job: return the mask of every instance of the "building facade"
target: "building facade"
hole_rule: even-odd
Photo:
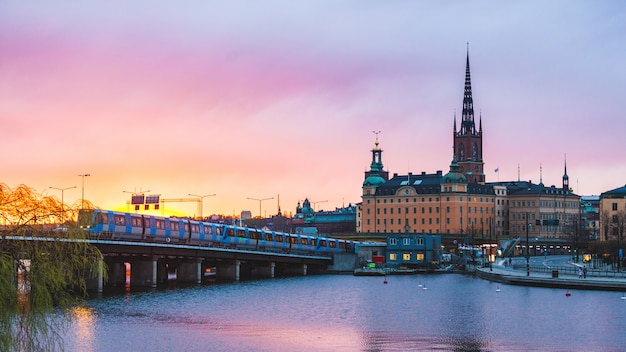
[[[386,251],[387,255],[386,262],[409,267],[423,267],[438,264],[441,260],[441,237],[436,235],[424,235],[392,234],[387,237],[387,244]]]
[[[621,187],[605,192],[600,195],[599,206],[600,212],[599,216],[601,239],[605,241],[610,240],[623,240],[626,227],[626,185]]]
[[[453,140],[454,150],[448,173],[443,172],[399,175],[395,173],[389,179],[389,172],[384,169],[381,150],[377,137],[372,152],[372,162],[362,185],[362,202],[357,205],[356,224],[357,233],[374,237],[388,237],[392,234],[440,234],[454,236],[465,242],[475,238],[498,240],[530,235],[534,237],[561,238],[570,236],[579,229],[580,213],[580,198],[570,191],[566,164],[561,187],[549,186],[523,181],[486,183],[484,169],[482,116],[477,129],[475,125],[469,61],[469,54],[466,61],[466,68],[462,115],[459,130],[455,113]]]

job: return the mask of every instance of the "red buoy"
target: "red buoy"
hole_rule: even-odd
[[[568,290],[565,294],[566,297],[570,297],[571,295],[571,294]]]

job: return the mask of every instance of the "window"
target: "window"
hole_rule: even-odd
[[[407,246],[411,244],[410,241],[411,243],[411,239],[409,238],[403,238],[403,245]]]
[[[416,238],[416,244],[419,245],[423,245],[424,243],[424,238],[420,237],[418,238]]]
[[[618,209],[618,204],[616,203],[612,203],[612,209],[613,211],[617,211]]]
[[[389,238],[389,245],[397,245],[397,238]]]
[[[397,254],[395,253],[390,253],[389,256],[389,260],[392,261],[396,261],[397,259]]]
[[[411,259],[411,257],[410,253],[404,253],[403,256],[403,260],[408,261],[412,260]]]

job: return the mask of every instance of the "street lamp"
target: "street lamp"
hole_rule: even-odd
[[[59,188],[50,186],[49,188],[52,189],[60,190],[62,195],[61,200],[61,224],[65,223],[64,222],[64,191],[67,190],[72,189],[77,187],[78,186],[74,186],[65,188]]]
[[[199,203],[200,209],[200,219],[203,219],[203,199],[207,197],[215,196],[217,194],[212,194],[200,196],[201,195],[187,194],[190,196],[200,198],[200,205]]]
[[[528,213],[526,213],[526,267],[527,275],[528,277],[530,272],[529,261],[529,232],[530,224],[528,220]]]
[[[88,173],[84,173],[86,174],[83,174],[77,175],[82,178],[82,188],[81,205],[81,209],[84,209],[84,181],[85,177],[87,177],[91,175]]]
[[[259,202],[259,217],[262,218],[261,207],[262,202],[266,200],[269,200],[274,199],[273,197],[269,198],[260,199],[252,198],[248,197],[247,199],[257,201]]]
[[[328,202],[328,200],[322,200],[324,201],[311,202],[313,205],[313,209],[315,213],[316,209],[315,208],[318,203],[321,203]]]

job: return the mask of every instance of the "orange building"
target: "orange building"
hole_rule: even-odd
[[[383,237],[390,233],[417,233],[440,234],[457,236],[464,241],[471,239],[497,239],[518,237],[529,234],[536,238],[554,238],[565,239],[576,235],[580,221],[579,202],[580,197],[571,192],[566,164],[561,187],[546,187],[542,182],[535,184],[530,181],[512,181],[485,183],[483,151],[482,117],[477,128],[475,122],[468,55],[466,66],[465,84],[461,123],[457,131],[456,114],[454,120],[453,143],[454,151],[448,173],[444,175],[441,170],[432,175],[427,173],[402,175],[394,174],[389,180],[389,173],[383,167],[381,151],[377,137],[372,151],[372,162],[362,185],[362,202],[357,206],[356,229],[362,237]],[[612,204],[613,209],[620,206]]]

